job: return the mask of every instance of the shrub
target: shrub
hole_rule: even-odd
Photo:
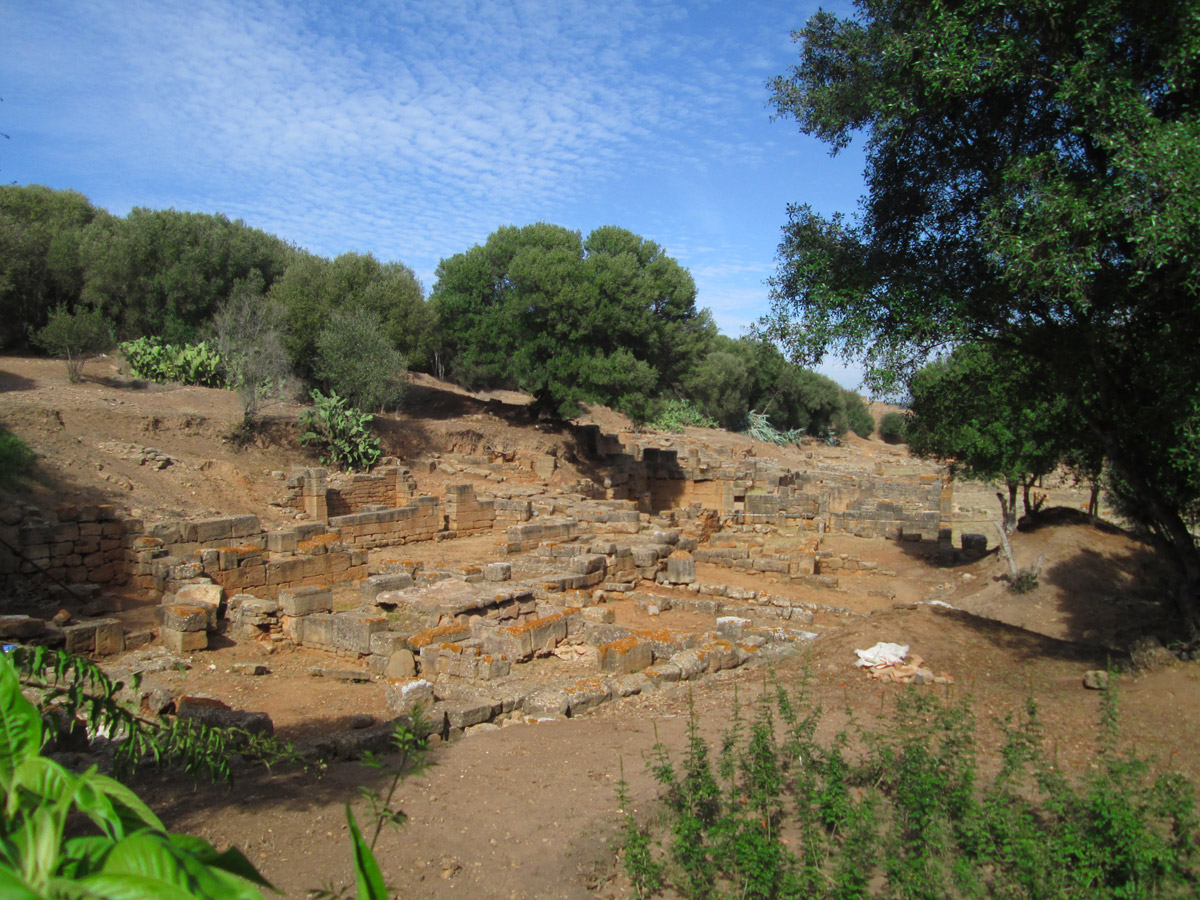
[[[380,441],[371,435],[367,427],[374,417],[353,407],[335,393],[326,396],[318,390],[313,390],[311,396],[315,405],[302,413],[299,420],[301,428],[306,430],[301,437],[302,445],[315,444],[320,448],[322,463],[339,465],[351,471],[367,470],[381,457]]]
[[[701,412],[693,402],[687,399],[670,399],[664,401],[654,417],[647,425],[650,429],[679,433],[688,427],[719,428],[717,421]]]
[[[849,734],[818,741],[821,710],[810,705],[804,682],[794,694],[776,684],[764,688],[752,721],[745,721],[736,702],[714,763],[693,712],[682,765],[677,765],[662,744],[656,745],[648,767],[662,787],[663,819],[654,832],[625,816],[625,867],[640,897],[668,885],[684,897],[821,898],[907,897],[940,900],[963,897],[1102,899],[1193,897],[1199,823],[1192,785],[1177,774],[1150,778],[1144,761],[1117,753],[1116,688],[1104,692],[1095,769],[1073,784],[1047,754],[1035,704],[1031,700],[1022,716],[1009,716],[998,774],[983,784],[977,762],[970,705],[911,688],[897,698],[891,718],[874,731],[859,728],[854,742],[864,749],[859,761],[848,756]],[[622,782],[617,798],[628,799]]]
[[[11,488],[17,486],[32,470],[35,458],[33,451],[21,438],[13,434],[4,426],[0,424],[0,488]]]
[[[156,382],[171,382],[208,387],[224,387],[226,382],[225,365],[220,353],[206,342],[178,345],[167,343],[156,337],[141,337],[134,340],[121,343],[120,348],[134,376]]]
[[[745,428],[742,433],[754,439],[783,446],[791,444],[797,444],[802,440],[804,433],[802,429],[795,429],[788,431],[781,431],[772,425],[766,414],[751,410],[747,415]]]
[[[881,419],[879,427],[879,435],[886,442],[892,444],[905,443],[907,436],[907,417],[902,413],[893,411],[885,414]]]
[[[51,355],[66,360],[68,382],[73,384],[81,381],[83,367],[87,359],[111,349],[114,343],[113,330],[110,322],[100,309],[79,310],[71,313],[66,306],[59,306],[51,313],[47,325],[30,336],[36,346]]]
[[[280,314],[277,308],[267,302],[262,295],[262,283],[260,279],[240,284],[228,301],[219,309],[213,321],[215,350],[224,361],[229,385],[238,393],[244,412],[244,426],[254,421],[264,403],[284,392],[292,377],[291,363],[284,346]]]
[[[350,404],[361,409],[381,410],[399,404],[404,396],[406,367],[404,357],[386,335],[382,318],[377,312],[362,308],[332,312],[328,326],[316,338],[316,375],[331,390],[346,398]]]
[[[875,424],[867,405],[856,391],[844,390],[843,395],[846,421],[849,429],[860,437],[865,439],[871,437],[875,429]]]

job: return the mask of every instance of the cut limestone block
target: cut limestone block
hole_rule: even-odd
[[[158,633],[164,647],[175,654],[182,654],[207,649],[208,635],[206,630],[183,632],[163,626]]]
[[[201,604],[208,608],[208,617],[207,628],[216,629],[218,615],[224,592],[221,585],[197,583],[184,585],[175,592],[175,601],[180,603]]]
[[[434,701],[434,685],[427,680],[416,678],[388,679],[386,691],[386,704],[391,711],[401,715],[408,715],[415,705],[427,712],[432,708]]]
[[[691,553],[685,550],[676,550],[668,555],[665,576],[665,580],[672,584],[693,584],[696,580],[695,561]]]
[[[601,670],[607,673],[623,675],[643,670],[654,662],[654,653],[651,644],[638,641],[636,637],[628,636],[599,646],[600,666]]]
[[[286,588],[279,591],[278,597],[282,613],[293,617],[332,612],[332,592],[329,588],[307,587]]]

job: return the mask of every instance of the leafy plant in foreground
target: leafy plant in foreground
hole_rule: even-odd
[[[306,429],[300,438],[302,445],[317,444],[320,449],[322,463],[336,463],[351,471],[369,469],[379,458],[382,452],[379,441],[371,435],[367,427],[373,416],[351,406],[334,392],[327,396],[314,389],[311,395],[314,406],[302,413],[299,420],[301,428]]]
[[[262,896],[257,886],[271,887],[240,852],[232,848],[220,852],[202,839],[167,832],[155,814],[127,787],[92,768],[78,775],[40,754],[46,737],[40,711],[22,695],[20,679],[8,659],[0,654],[0,783],[6,799],[0,813],[0,894],[11,900],[46,900],[50,898],[212,898],[216,900],[253,900]],[[68,820],[81,817],[91,824],[90,833],[68,835]]]

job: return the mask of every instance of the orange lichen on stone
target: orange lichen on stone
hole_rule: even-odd
[[[674,643],[678,641],[677,635],[669,629],[632,629],[633,634],[642,639],[653,642],[659,642]]]
[[[628,636],[604,644],[599,647],[599,651],[602,657],[611,654],[623,654],[627,653],[639,644],[637,638],[633,636]]]
[[[408,639],[408,643],[413,650],[418,650],[448,637],[458,638],[468,633],[470,628],[460,625],[449,625],[445,626],[439,626],[414,635]]]
[[[529,620],[519,625],[499,629],[514,636],[527,633],[535,628],[563,619],[566,615],[562,612],[535,619]]]
[[[164,542],[159,538],[145,536],[136,538],[132,541],[137,549],[155,549],[164,546]]]

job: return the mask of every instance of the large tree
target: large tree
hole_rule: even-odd
[[[108,214],[93,207],[86,197],[73,191],[61,191],[38,185],[18,186],[0,186],[0,347],[25,340],[31,330],[38,330],[46,324],[52,311],[61,306],[75,307],[83,287],[84,277],[79,249],[84,230],[95,218],[109,219]]]
[[[1022,355],[1001,352],[993,346],[965,343],[946,358],[931,362],[915,374],[909,384],[910,406],[905,438],[913,454],[947,461],[953,474],[1004,485],[1008,495],[1000,494],[1004,529],[1011,534],[1017,523],[1017,491],[1023,489],[1025,513],[1032,512],[1029,489],[1041,477],[1055,470],[1073,448],[1085,452],[1091,444],[1073,405],[1047,379],[1047,370]]]
[[[191,341],[241,283],[259,276],[268,289],[284,272],[295,251],[283,240],[225,216],[170,210],[153,210],[137,207],[124,218],[100,217],[85,230],[79,251],[86,275],[82,297],[110,314],[124,336],[152,334],[176,341]]]
[[[1028,0],[1022,3],[859,0],[855,19],[817,13],[797,35],[800,63],[773,83],[774,108],[838,150],[861,134],[867,142],[866,194],[857,221],[821,217],[805,206],[791,208],[774,285],[774,326],[798,354],[812,358],[831,350],[865,357],[876,386],[888,386],[917,368],[931,349],[969,341],[993,342],[1037,362],[1075,403],[1108,459],[1138,521],[1170,553],[1182,578],[1177,607],[1189,631],[1200,631],[1200,554],[1182,513],[1200,494],[1200,79],[1200,10],[1194,0],[1146,4],[1121,0]]]
[[[543,222],[523,227],[501,227],[482,244],[440,262],[431,299],[438,315],[450,376],[473,388],[511,384],[532,393],[539,407],[566,416],[578,414],[581,402],[605,402],[637,415],[644,413],[649,397],[681,380],[689,364],[707,344],[715,330],[706,314],[696,311],[694,283],[689,273],[657,245],[623,229],[609,226],[596,229],[585,240],[576,232]]]
[[[334,311],[361,310],[375,315],[382,324],[382,333],[397,351],[404,354],[409,368],[422,368],[428,358],[433,322],[424,300],[424,288],[411,268],[398,261],[381,262],[372,255],[348,252],[331,259],[301,253],[269,291],[269,299],[282,307],[287,335],[287,347],[297,371],[307,377],[315,376],[318,336],[329,326]]]

